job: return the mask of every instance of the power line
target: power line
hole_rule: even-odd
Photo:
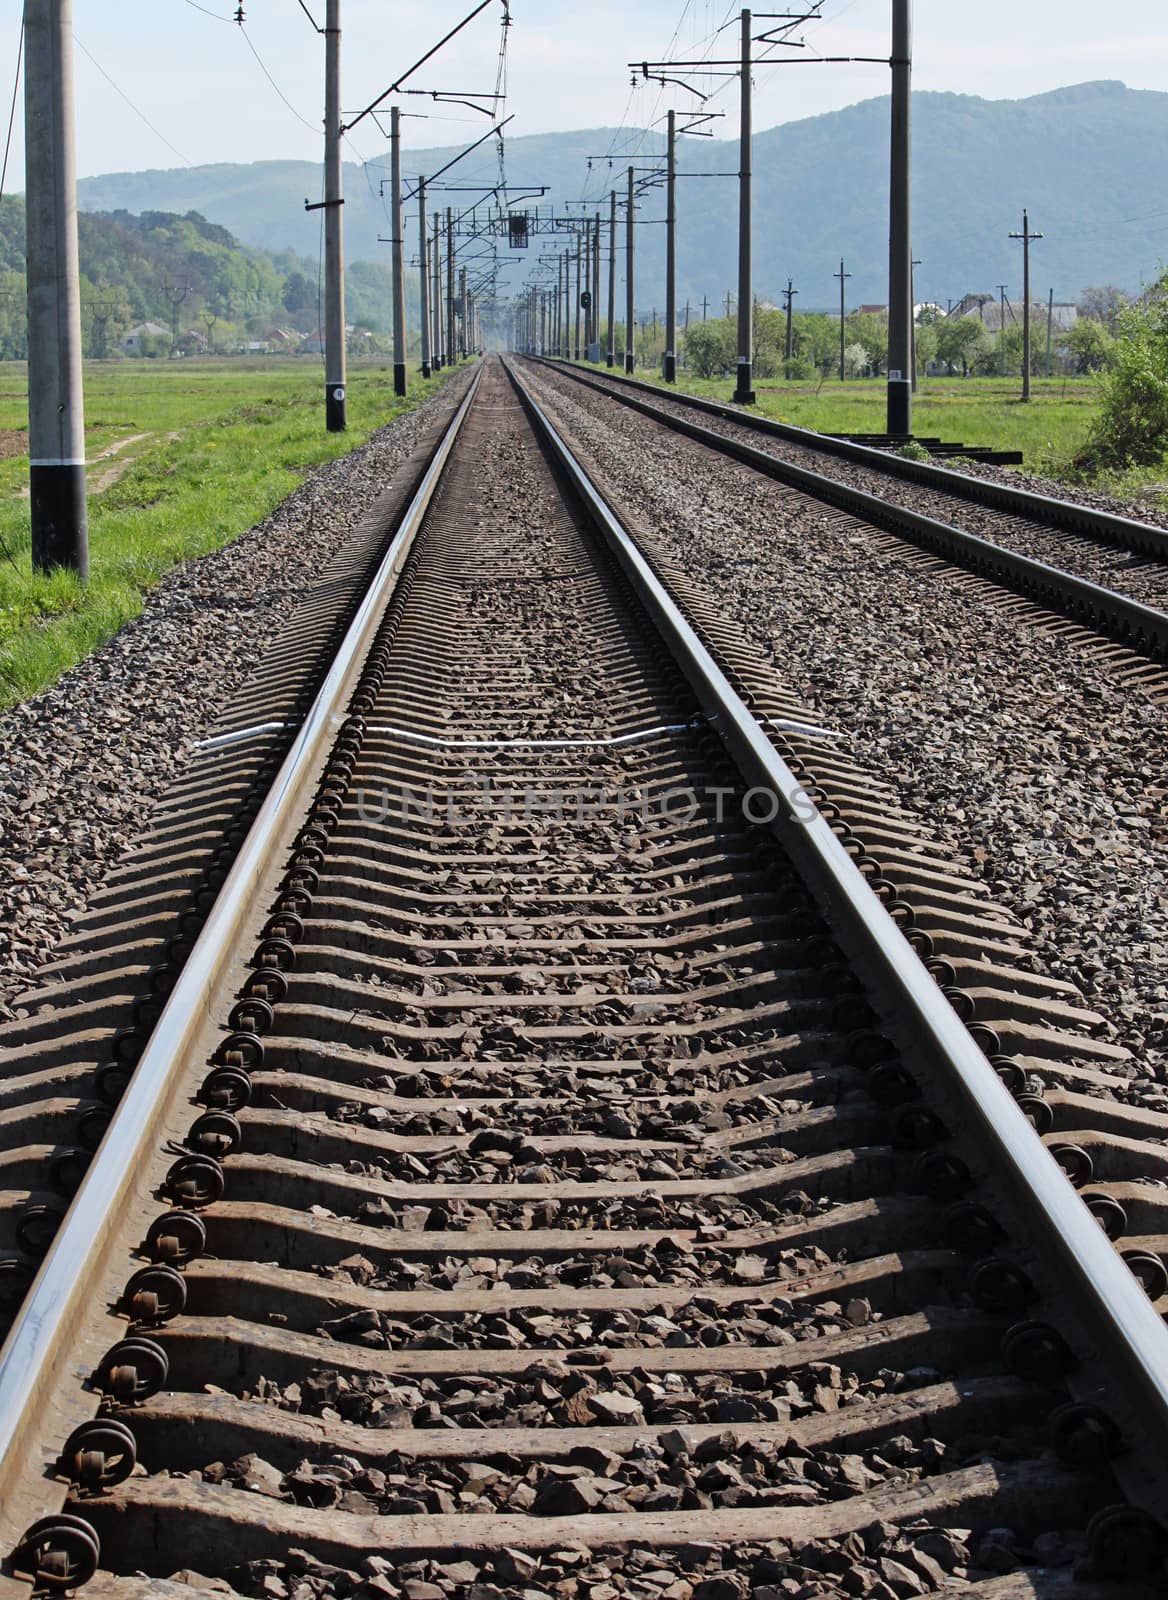
[[[232,22],[236,19],[232,17],[225,17],[218,13],[209,10],[205,7],[197,3],[197,0],[185,0],[185,2],[193,8],[214,19],[226,22]]]
[[[319,125],[315,125],[304,118],[288,99],[274,79],[256,49],[245,26],[241,22],[239,30],[261,70],[280,99],[301,124],[315,134],[319,134],[321,130]]]
[[[19,38],[15,79],[2,168],[0,172],[0,198],[2,198],[5,185],[7,168],[10,154],[15,112],[19,88],[23,55],[24,37],[24,24],[22,20]]]
[[[138,107],[110,76],[74,32],[73,37],[76,44],[120,97],[159,140],[190,168],[194,164],[158,130]]]

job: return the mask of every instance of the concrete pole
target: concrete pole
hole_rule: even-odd
[[[634,316],[635,312],[634,281],[635,250],[634,243],[635,209],[634,184],[635,178],[634,169],[631,165],[627,171],[626,265],[626,316],[625,371],[631,375],[635,370],[635,343]]]
[[[581,358],[581,306],[580,299],[583,287],[582,274],[582,235],[578,230],[575,236],[575,292],[574,327],[574,358],[578,363]]]
[[[1049,290],[1048,307],[1046,348],[1045,373],[1048,380],[1052,377],[1053,314],[1053,287]]]
[[[1030,236],[1028,212],[1024,211],[1023,243],[1024,270],[1023,320],[1024,342],[1022,384],[1022,400],[1027,403],[1031,397],[1031,347]]]
[[[676,306],[676,113],[671,108],[667,114],[666,255],[666,322],[663,376],[666,382],[676,383],[677,318]]]
[[[601,245],[601,218],[598,211],[594,217],[592,236],[592,343],[598,347],[600,343],[600,267]]]
[[[441,278],[442,257],[441,252],[441,227],[440,212],[436,211],[433,217],[433,237],[432,256],[433,278],[432,311],[434,322],[433,341],[434,363],[435,369],[441,369],[446,361],[443,333]]]
[[[756,400],[752,385],[753,339],[752,244],[751,190],[752,186],[752,159],[751,10],[742,10],[741,15],[741,67],[740,163],[737,339],[737,382],[733,399],[739,404],[752,404]]]
[[[469,354],[471,347],[469,328],[467,278],[467,268],[463,267],[459,274],[459,292],[458,296],[461,337],[460,353],[464,358]]]
[[[422,373],[423,379],[431,376],[431,342],[428,245],[426,215],[425,176],[418,178],[417,198],[419,209],[419,279]]]
[[[912,344],[913,322],[911,216],[911,100],[912,0],[892,0],[890,194],[889,319],[886,432],[897,437],[912,435]]]
[[[326,275],[325,298],[326,429],[332,432],[344,431],[347,423],[343,237],[342,214],[343,198],[342,177],[340,66],[340,0],[327,0],[326,13],[325,154],[325,259]]]
[[[404,270],[404,240],[400,151],[400,110],[395,104],[391,109],[391,227],[393,294],[393,379],[395,396],[405,396],[407,388],[407,350],[405,280]]]
[[[458,358],[458,329],[454,324],[454,214],[450,207],[446,205],[446,358],[452,367]]]
[[[615,276],[617,195],[615,189],[610,192],[608,282],[608,327],[606,365],[610,370],[615,365]]]
[[[29,436],[32,560],[35,571],[69,568],[84,581],[88,576],[88,549],[79,272],[77,233],[72,47],[72,0],[26,0],[24,11],[26,51],[25,82]]]

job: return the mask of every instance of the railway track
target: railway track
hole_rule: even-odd
[[[1032,970],[1022,931],[946,861],[875,776],[855,770],[706,603],[633,543],[533,401],[492,361],[452,421],[313,701],[232,729],[221,751],[296,729],[161,1010],[69,1216],[54,1235],[0,1359],[0,1593],[79,1586],[114,1597],[188,1591],[198,1573],[244,1594],[569,1597],[904,1596],[955,1586],[984,1598],[1155,1593],[1168,1497],[1168,1335],[1164,1330],[1163,1119],[1127,1101],[1123,1062],[1071,991]],[[8,1029],[9,1062],[49,1040],[12,1102],[27,1120],[77,1052],[60,1004]]]
[[[823,435],[720,404],[607,372],[584,371],[569,363],[544,361],[542,366],[733,459],[857,517],[921,553],[918,560],[943,559],[1109,640],[1115,667],[1157,694],[1168,682],[1162,663],[1168,659],[1168,532],[1151,525]]]

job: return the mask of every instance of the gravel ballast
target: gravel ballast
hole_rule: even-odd
[[[232,692],[244,683],[316,578],[452,401],[448,388],[377,432],[363,447],[308,474],[302,484],[265,519],[219,551],[179,565],[148,593],[141,614],[45,692],[0,715],[0,1015],[46,958],[132,841]]]
[[[685,573],[719,598],[826,724],[845,730],[845,752],[884,776],[1030,929],[1038,957],[1051,974],[1074,983],[1115,1026],[1115,1041],[1134,1051],[1154,1105],[1165,1080],[1164,1046],[1168,1039],[1168,880],[1162,847],[1168,835],[1162,761],[1166,713],[1138,691],[1127,690],[1090,654],[1028,622],[972,600],[945,576],[900,557],[863,525],[763,478],[544,368],[531,374],[554,416],[603,472],[611,489]]]
[[[1168,609],[1168,564],[1096,540],[1043,527],[1021,516],[989,508],[930,489],[870,467],[687,406],[655,388],[639,396],[710,431],[761,450],[774,457],[877,496],[893,505],[904,506],[1035,560],[1050,564],[1158,610]],[[1011,474],[1008,470],[965,461],[958,467],[943,463],[948,472],[979,476],[1012,487],[1064,500],[1076,499],[1093,508],[1131,519],[1134,509],[1102,495],[1076,495],[1065,486],[1048,480]],[[1163,516],[1137,514],[1137,519],[1163,526]]]

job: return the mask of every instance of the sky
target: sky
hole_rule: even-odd
[[[323,48],[312,22],[323,23],[325,0],[243,0],[244,28],[233,23],[234,0],[75,0],[78,175],[277,158],[320,160]],[[647,126],[668,107],[699,104],[686,90],[631,83],[627,61],[730,56],[737,51],[738,7],[712,0],[512,0],[506,67],[511,136],[601,126]],[[1096,0],[981,0],[973,7],[950,0],[915,0],[914,87],[1014,99],[1089,79],[1118,78],[1133,88],[1168,90],[1168,11],[1163,0],[1127,0],[1116,15]],[[802,30],[808,49],[783,53],[800,64],[758,67],[755,76],[755,131],[888,92],[886,66],[813,64],[812,55],[887,56],[890,0],[822,0],[822,18]],[[345,117],[354,116],[471,10],[477,0],[341,0]],[[496,84],[503,0],[490,0],[484,11],[409,81],[420,90],[491,92]],[[469,142],[490,124],[469,107],[436,105],[424,95],[405,99],[404,144],[419,147]],[[0,98],[6,127],[16,64],[22,0],[0,0]],[[735,85],[728,79],[708,78],[699,86],[714,93],[709,109],[725,111],[716,136],[731,137],[737,132]],[[348,160],[377,158],[385,139],[369,117],[348,136]],[[22,96],[16,108],[5,190],[23,188]]]

